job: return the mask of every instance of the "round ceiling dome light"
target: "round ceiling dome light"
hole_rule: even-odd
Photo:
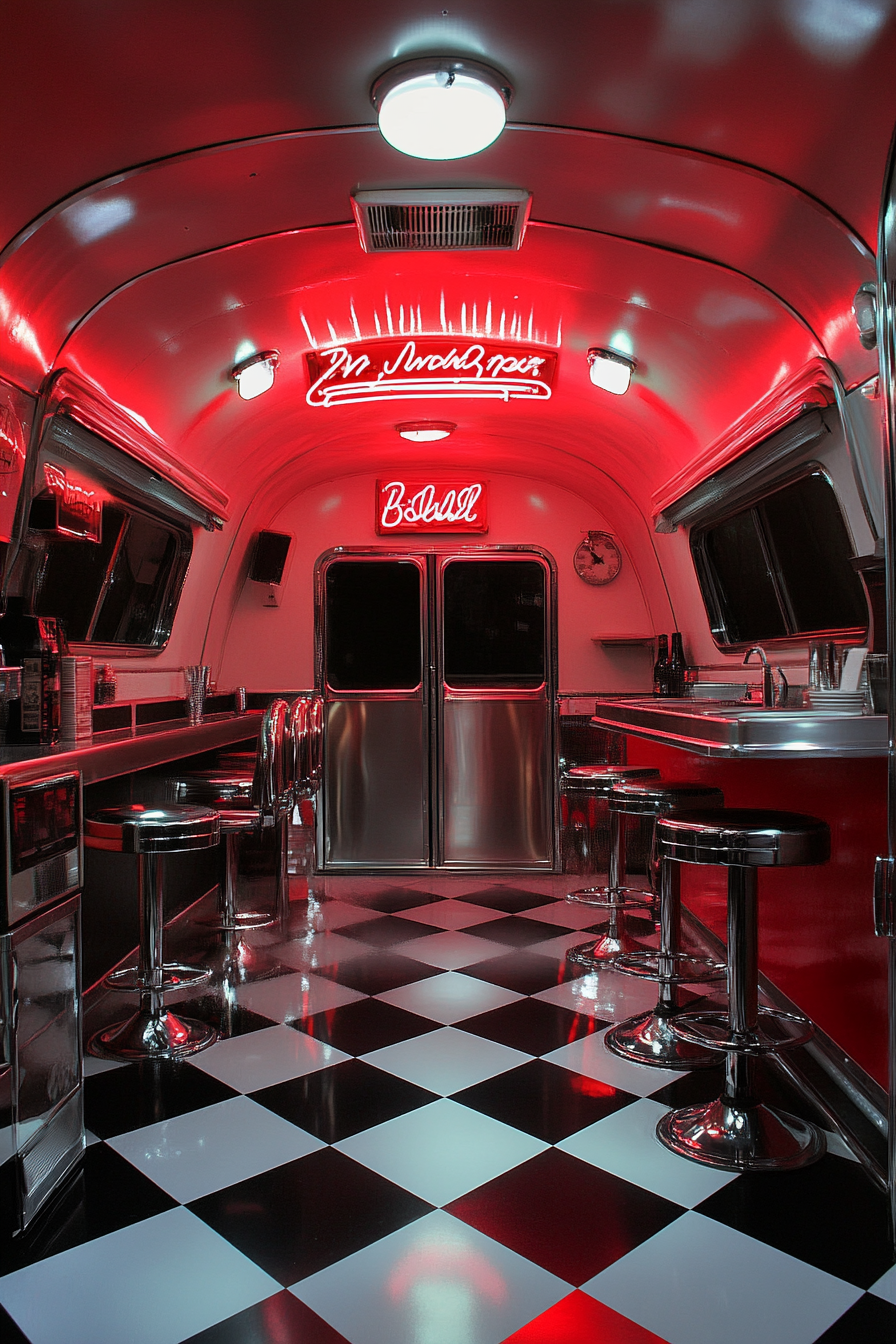
[[[471,60],[447,58],[423,58],[400,64],[385,72],[372,86],[371,100],[378,114],[379,128],[387,142],[402,153],[422,159],[445,160],[461,158],[480,152],[497,139],[504,127],[512,90],[505,78],[489,67]]]
[[[457,427],[455,423],[434,421],[420,421],[397,424],[395,427],[400,436],[407,440],[414,442],[430,442],[437,441],[447,438]]]

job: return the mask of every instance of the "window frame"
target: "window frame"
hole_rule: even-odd
[[[819,475],[830,489],[854,558],[856,549],[854,538],[830,473],[823,463],[813,459],[796,464],[792,470],[772,480],[758,481],[756,489],[738,498],[736,503],[700,518],[688,528],[688,541],[693,565],[713,640],[720,652],[740,653],[759,642],[764,646],[780,647],[819,638],[835,638],[851,643],[862,640],[868,633],[870,615],[863,625],[827,627],[810,630],[795,629],[796,622],[787,590],[786,576],[775,552],[773,539],[767,535],[760,513],[756,517],[756,529],[786,633],[742,639],[730,638],[726,624],[726,599],[704,544],[706,534],[730,520],[753,511],[766,500],[803,480]]]

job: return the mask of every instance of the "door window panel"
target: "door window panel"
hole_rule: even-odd
[[[443,572],[444,656],[444,680],[454,688],[536,688],[545,682],[545,569],[538,561],[492,560],[462,560],[449,563]]]
[[[336,691],[415,690],[422,682],[421,572],[416,564],[404,561],[348,560],[332,562],[326,570],[325,585],[326,672],[328,686]]]

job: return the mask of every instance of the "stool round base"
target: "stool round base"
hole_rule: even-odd
[[[208,953],[204,954],[205,964],[209,970],[212,983],[219,988],[222,984],[235,985],[244,985],[270,979],[278,973],[278,966],[266,955],[249,946],[235,931],[224,931],[221,941]]]
[[[719,1064],[718,1053],[701,1050],[683,1040],[675,1034],[669,1017],[662,1016],[654,1011],[627,1019],[615,1026],[604,1036],[606,1047],[618,1057],[634,1062],[663,1069],[689,1069],[713,1067]]]
[[[187,1018],[181,1018],[166,1010],[156,1017],[147,1011],[140,1010],[125,1021],[114,1024],[94,1034],[88,1043],[88,1051],[99,1058],[124,1061],[146,1059],[174,1059],[192,1054],[212,1044],[218,1036],[215,1028],[205,1023]]]
[[[618,959],[615,968],[624,974],[656,981],[671,985],[703,983],[724,978],[727,974],[727,964],[683,953],[661,953],[652,951],[626,953]]]
[[[566,900],[570,902],[600,908],[651,907],[655,902],[654,894],[641,888],[626,886],[613,887],[603,886],[576,890],[566,894]]]
[[[741,1106],[721,1096],[711,1103],[670,1111],[659,1120],[656,1131],[659,1141],[672,1152],[701,1164],[735,1172],[789,1170],[805,1166],[821,1157],[826,1148],[824,1135],[816,1127],[789,1114],[761,1104]]]
[[[211,972],[204,968],[175,963],[166,963],[161,967],[162,975],[161,984],[154,986],[150,976],[133,966],[122,968],[107,975],[103,982],[106,987],[117,992],[128,993],[141,993],[148,992],[155,988],[162,994],[190,988],[196,988],[208,982]]]
[[[675,1019],[675,1031],[682,1039],[700,1048],[711,1049],[756,1057],[771,1054],[806,1043],[814,1033],[813,1025],[804,1017],[762,1007],[759,1011],[757,1026],[747,1034],[732,1034],[728,1014],[720,1012],[686,1013]]]
[[[275,923],[277,917],[270,912],[258,911],[250,911],[237,913],[229,919],[224,919],[220,912],[211,916],[206,920],[196,921],[204,927],[221,932],[235,932],[267,927]]]
[[[594,969],[614,963],[621,954],[644,948],[643,945],[630,936],[625,929],[621,928],[614,933],[608,929],[597,938],[574,946],[567,950],[566,956],[568,961]]]

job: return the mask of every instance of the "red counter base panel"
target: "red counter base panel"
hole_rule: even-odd
[[[839,1344],[896,1338],[896,1271],[890,1265],[885,1198],[840,1147],[801,1172],[735,1176],[679,1158],[655,1142],[655,1123],[669,1109],[717,1095],[720,1071],[662,1074],[610,1055],[602,1041],[607,1025],[652,1006],[656,987],[605,969],[592,976],[564,959],[595,915],[562,900],[562,879],[441,881],[421,876],[412,881],[330,880],[326,899],[309,904],[296,888],[289,929],[252,930],[241,956],[269,967],[270,976],[217,987],[180,1008],[215,1024],[220,1041],[185,1061],[120,1065],[91,1061],[85,1087],[90,1143],[78,1181],[29,1239],[0,1245],[0,1339],[6,1344],[585,1344]],[[805,1100],[764,1071],[760,1080],[775,1103],[817,1121]],[[202,963],[204,935],[172,931],[178,957]],[[95,1032],[121,1005],[110,998],[88,1005],[86,1029]]]

